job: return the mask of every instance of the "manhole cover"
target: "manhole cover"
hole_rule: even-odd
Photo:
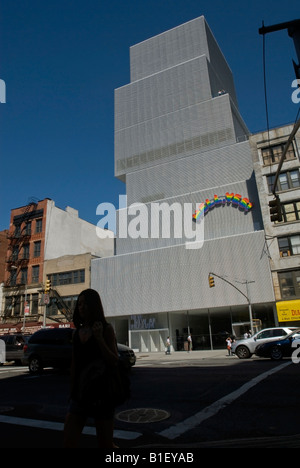
[[[171,415],[167,411],[159,409],[145,408],[139,408],[133,409],[123,411],[117,414],[116,417],[118,420],[131,423],[148,423],[157,422],[168,418]]]

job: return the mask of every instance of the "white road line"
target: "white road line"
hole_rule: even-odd
[[[263,380],[273,374],[279,371],[292,363],[289,361],[266,372],[256,377],[240,387],[240,388],[229,394],[223,397],[211,405],[205,408],[199,412],[194,415],[175,425],[158,433],[160,435],[165,437],[169,439],[174,439],[177,437],[201,424],[202,422],[211,417],[230,404],[235,400],[245,393],[250,389]]]
[[[63,431],[64,425],[63,423],[47,421],[29,419],[17,417],[13,417],[4,415],[0,415],[0,423],[10,424],[36,428],[46,429],[50,430]],[[141,433],[130,431],[114,430],[114,437],[118,439],[122,439],[131,440],[135,439],[142,435]],[[83,434],[90,435],[96,435],[95,427],[88,427],[88,426],[83,429]]]

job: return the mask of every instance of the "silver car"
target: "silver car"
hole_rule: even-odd
[[[251,357],[254,353],[255,349],[259,344],[278,339],[285,336],[295,329],[297,327],[276,327],[272,328],[267,328],[260,331],[255,334],[249,338],[244,339],[236,341],[232,345],[231,351],[235,354],[241,359],[246,359]]]

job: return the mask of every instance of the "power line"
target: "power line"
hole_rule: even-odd
[[[265,108],[267,125],[268,137],[268,143],[270,140],[269,129],[269,125],[268,106],[267,91],[266,72],[266,54],[265,39],[265,35],[263,35],[263,72],[264,88]],[[264,22],[262,22],[263,26],[264,28]]]

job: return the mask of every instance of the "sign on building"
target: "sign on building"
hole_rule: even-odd
[[[292,301],[285,301],[277,302],[276,304],[278,319],[279,322],[295,321],[299,321],[300,319],[300,300],[296,300]]]

